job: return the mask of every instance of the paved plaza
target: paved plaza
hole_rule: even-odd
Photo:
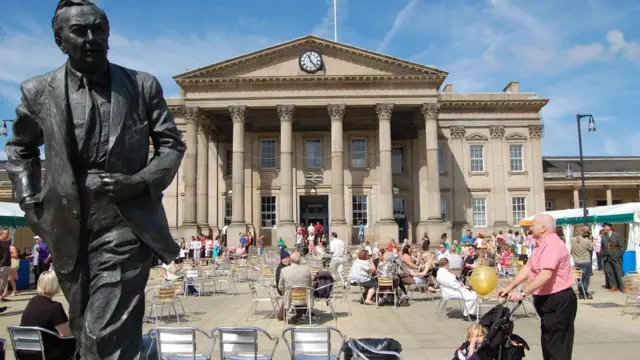
[[[438,318],[435,314],[437,302],[427,301],[423,294],[416,293],[411,306],[402,308],[365,306],[353,301],[358,296],[353,294],[350,300],[343,303],[338,298],[334,302],[338,317],[337,326],[346,337],[391,337],[400,341],[403,347],[403,358],[409,360],[447,360],[452,358],[453,350],[463,341],[468,324],[457,311],[452,311],[449,317]],[[593,279],[594,300],[580,302],[576,325],[576,334],[573,359],[624,358],[635,358],[640,351],[640,318],[633,320],[630,315],[621,316],[620,312],[624,296],[620,293],[610,293],[602,288],[604,281],[603,273],[597,272]],[[284,323],[273,318],[269,304],[260,304],[257,316],[246,320],[252,302],[247,284],[242,284],[238,286],[239,295],[221,294],[201,297],[191,296],[182,299],[188,317],[181,319],[181,325],[199,327],[209,331],[217,326],[250,325],[263,328],[273,335],[279,335],[284,328]],[[532,317],[533,307],[528,302],[529,318],[519,309],[516,314],[515,332],[527,340],[531,347],[525,358],[533,360],[542,359],[539,343],[539,319]],[[9,310],[0,317],[0,337],[9,339],[5,327],[19,324],[22,311],[35,291],[23,291],[8,304]],[[323,303],[318,303],[316,312],[320,318],[318,322],[335,327],[335,322]],[[275,354],[276,359],[288,359],[285,343],[281,341]],[[202,338],[198,343],[199,351],[206,351],[211,343]],[[165,317],[161,325],[176,325],[174,317]],[[12,349],[7,348],[8,359],[13,359]],[[153,324],[144,324],[144,330],[148,331]],[[219,350],[216,346],[213,358],[217,359]],[[57,300],[66,304],[61,295]],[[268,345],[261,340],[260,346]]]

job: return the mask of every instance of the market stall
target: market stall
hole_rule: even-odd
[[[587,221],[591,228],[592,233],[597,236],[604,223],[608,223],[613,224],[617,231],[628,239],[627,249],[627,253],[634,252],[636,260],[635,269],[640,272],[640,202],[635,202],[615,205],[594,207],[588,208],[588,212]],[[562,233],[569,250],[571,249],[571,242],[574,227],[581,226],[584,222],[583,209],[567,209],[565,210],[551,211],[542,213],[551,215],[556,221],[557,226],[562,229]],[[520,221],[520,225],[524,227],[530,227],[532,223],[534,216],[530,216]],[[628,255],[624,257],[628,259]]]

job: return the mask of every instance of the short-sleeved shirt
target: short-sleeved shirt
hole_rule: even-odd
[[[526,266],[530,268],[529,281],[533,281],[541,271],[545,269],[552,270],[553,274],[546,284],[533,292],[533,295],[548,295],[557,293],[573,286],[574,282],[568,249],[565,244],[554,232],[546,235],[544,238],[537,241]]]
[[[48,297],[40,295],[36,295],[28,303],[22,315],[20,326],[28,326],[44,328],[58,334],[58,332],[55,327],[68,322],[68,318],[61,303],[55,301]],[[62,341],[46,333],[43,337],[43,341],[46,352],[46,357],[53,359],[65,359],[70,357],[75,351],[75,340],[68,340]]]
[[[461,239],[461,243],[469,242],[470,244],[474,244],[475,240],[473,236],[466,235]]]
[[[363,260],[358,259],[353,263],[348,277],[348,281],[361,283],[362,282],[366,282],[372,279],[372,275],[368,272],[372,269],[371,264],[368,260]]]

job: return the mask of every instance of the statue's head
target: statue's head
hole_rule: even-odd
[[[60,0],[53,17],[52,24],[56,44],[68,56],[73,67],[84,73],[94,73],[105,68],[107,64],[108,41],[110,28],[108,19],[105,12],[89,0]]]

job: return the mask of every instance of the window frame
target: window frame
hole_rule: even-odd
[[[263,138],[259,140],[259,170],[278,170],[278,140],[275,138]],[[273,158],[266,158],[264,152],[263,144],[268,142],[273,142],[274,146],[274,151]],[[265,166],[265,161],[270,161],[273,160],[273,167]]]
[[[365,215],[364,220],[364,226],[367,227],[369,226],[369,196],[366,194],[352,194],[351,209],[351,220],[353,228],[359,228],[359,221],[363,219],[360,217],[353,216],[357,213]],[[356,198],[364,199],[365,208],[363,211],[362,209],[358,210],[354,209],[354,205],[356,204]]]
[[[487,228],[488,226],[489,219],[488,218],[488,211],[487,206],[488,200],[487,196],[474,196],[471,198],[472,218],[472,223],[474,228]],[[484,210],[483,209],[484,217],[484,225],[477,223],[476,222],[476,205],[475,200],[483,200],[483,204]]]
[[[304,165],[305,169],[315,170],[324,169],[324,152],[323,139],[320,137],[309,137],[304,139]],[[319,145],[319,149],[320,153],[318,154],[319,158],[319,166],[309,166],[308,161],[315,158],[310,157],[308,150],[307,145],[309,141],[317,141]]]
[[[443,223],[447,221],[447,211],[448,209],[447,198],[441,196],[440,212]]]
[[[485,145],[483,144],[475,144],[471,143],[473,144],[469,144],[469,152],[470,168],[470,172],[473,173],[484,173],[486,170],[486,166]],[[473,166],[474,164],[474,160],[477,161],[480,159],[473,157],[473,153],[475,152],[471,149],[475,147],[480,147],[481,151],[482,169],[478,170],[474,170]]]
[[[277,226],[277,196],[273,195],[261,195],[260,200],[260,229],[275,229]],[[272,220],[272,226],[265,226],[265,215],[267,214],[273,216]],[[265,211],[264,209],[265,205],[269,206],[273,206],[273,210]],[[265,199],[273,200],[271,204],[265,204]]]
[[[226,146],[224,150],[225,152],[225,169],[224,176],[232,176],[233,170],[233,150],[231,146]]]
[[[439,174],[446,174],[447,170],[446,163],[446,156],[445,143],[439,143],[438,146],[438,164]]]
[[[512,143],[507,145],[509,145],[509,171],[513,173],[521,173],[525,172],[525,163],[524,148],[524,144],[520,143]],[[513,157],[512,151],[512,147],[517,147],[515,146],[520,147],[520,159],[519,157],[521,169],[517,170],[514,169],[513,165],[513,161],[518,159]]]
[[[223,224],[226,225],[231,223],[232,219],[232,200],[227,198],[225,198],[224,212],[223,215]],[[228,219],[228,224],[227,222]]]
[[[526,218],[527,214],[527,197],[523,195],[516,195],[511,197],[511,207],[512,225],[515,226],[520,226],[519,221]],[[516,221],[516,212],[521,212],[522,216]],[[517,199],[522,199],[524,203],[520,204],[516,204],[515,201]],[[516,206],[520,206],[518,205],[523,205],[524,208],[521,210],[516,210]]]
[[[368,148],[368,142],[366,137],[362,136],[349,137],[349,165],[350,169],[366,169],[368,166],[368,158],[367,154]],[[364,154],[363,158],[354,158],[354,140],[362,140],[364,144]],[[363,160],[363,165],[357,167],[353,162],[359,160]]]
[[[400,175],[405,174],[407,173],[407,169],[405,165],[406,160],[405,155],[405,146],[401,145],[392,145],[391,149],[392,169],[392,175]],[[393,161],[394,157],[394,149],[400,149],[401,163],[401,171],[399,172],[394,172],[394,166],[395,162]]]
[[[545,211],[554,211],[555,209],[555,200],[553,199],[549,200],[545,200]],[[549,207],[547,206],[548,204],[552,206]]]

